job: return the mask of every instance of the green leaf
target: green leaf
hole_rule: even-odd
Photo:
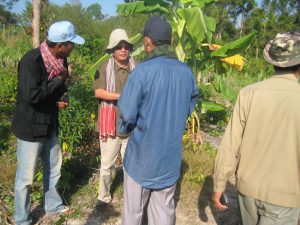
[[[194,7],[203,8],[209,4],[214,3],[212,2],[216,2],[219,0],[180,0],[180,3],[184,5],[185,4],[187,4]]]
[[[184,20],[185,20],[186,24],[187,30],[191,36],[195,39],[198,44],[200,43],[207,37],[208,40],[211,40],[212,34],[215,31],[216,25],[215,19],[210,17],[205,16],[200,8],[184,8],[186,9],[181,9],[177,10],[178,15]]]
[[[40,182],[43,178],[43,172],[40,171],[36,173],[38,174],[35,175],[37,181]]]
[[[130,15],[137,13],[151,13],[156,12],[165,13],[169,13],[169,11],[165,8],[163,7],[159,4],[146,4],[146,6],[144,1],[135,1],[137,2],[133,2],[122,4],[117,5],[117,13],[123,15],[127,16]]]
[[[202,110],[206,112],[207,111],[220,111],[225,109],[224,106],[221,105],[213,102],[202,102],[201,109],[202,107]]]
[[[192,6],[199,7],[203,8],[203,7],[207,6],[207,5],[212,3],[214,2],[218,2],[218,0],[193,0],[192,2]]]
[[[214,57],[229,57],[238,54],[242,52],[249,47],[255,35],[255,32],[254,32],[247,35],[232,42],[226,44],[217,50],[211,53],[211,56]]]
[[[88,72],[92,80],[94,79],[94,76],[100,64],[101,63],[110,58],[108,57],[111,56],[107,53],[98,60],[89,68]]]
[[[136,44],[142,39],[143,35],[141,33],[137,33],[136,35],[130,38],[130,42],[134,45]]]

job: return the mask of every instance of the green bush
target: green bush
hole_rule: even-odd
[[[60,129],[60,136],[62,145],[64,150],[72,154],[77,146],[81,144],[84,133],[94,128],[94,121],[97,104],[95,100],[92,86],[90,82],[80,81],[69,87],[68,92],[70,104],[68,108],[61,110],[59,115]]]
[[[61,110],[59,115],[60,129],[60,136],[63,153],[65,157],[62,168],[62,177],[60,183],[60,189],[66,191],[72,189],[71,184],[75,182],[76,175],[84,173],[87,174],[91,166],[95,166],[95,163],[99,160],[98,147],[92,147],[93,143],[98,140],[95,136],[94,127],[97,109],[97,104],[92,86],[92,82],[86,79],[77,82],[68,88],[68,92],[70,104],[68,108]]]
[[[0,102],[1,104],[12,103],[16,101],[17,89],[17,77],[15,69],[10,67],[6,67],[4,68],[0,68],[0,87],[1,85],[0,92]]]

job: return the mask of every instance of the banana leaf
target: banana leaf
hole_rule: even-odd
[[[220,58],[229,57],[238,54],[247,49],[250,45],[255,35],[255,32],[254,32],[245,36],[234,41],[228,43],[223,46],[210,54],[213,57],[222,57]]]
[[[202,42],[205,38],[206,37],[208,41],[210,41],[212,36],[212,34],[215,30],[216,28],[216,22],[214,18],[205,16],[200,8],[194,7],[196,8],[190,8],[178,9],[177,12],[180,17],[184,20],[185,20],[187,29],[191,36],[195,39],[198,44]]]
[[[122,4],[118,4],[117,7],[117,13],[123,15],[127,16],[130,15],[137,13],[151,13],[156,12],[165,13],[169,13],[169,11],[158,3],[156,4],[151,4],[147,3],[147,4],[143,1],[135,1],[137,2],[133,2]],[[156,3],[155,1],[154,3]]]
[[[202,111],[206,112],[207,111],[220,111],[225,109],[225,107],[219,104],[212,102],[207,102],[203,101],[201,105]]]

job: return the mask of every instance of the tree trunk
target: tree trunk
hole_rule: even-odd
[[[245,11],[244,10],[244,6],[241,14],[241,23],[240,27],[239,36],[242,37],[243,31],[244,19],[244,15]]]
[[[35,48],[40,46],[40,27],[41,9],[41,0],[32,0],[33,11],[32,14],[32,20],[33,38],[33,47]]]

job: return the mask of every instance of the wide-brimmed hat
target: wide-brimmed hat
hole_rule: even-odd
[[[85,42],[84,38],[83,38],[75,33],[75,29],[73,24],[71,22],[67,21],[61,21],[53,23],[49,28],[48,31],[47,39],[52,42],[57,43],[61,43],[69,41],[78,44],[84,44]]]
[[[125,41],[126,42],[132,46],[133,44],[131,43],[125,30],[121,29],[116,29],[112,31],[110,35],[108,47],[107,45],[106,50],[111,50],[117,46],[121,41]]]
[[[171,35],[172,33],[172,29],[169,23],[162,19],[161,17],[157,16],[153,16],[149,18],[145,24],[143,32],[143,36],[145,36],[149,37],[153,40],[158,41],[170,41],[172,37]]]
[[[300,64],[300,32],[289,32],[285,33],[278,33],[274,39],[270,40],[264,49],[263,53],[265,60],[275,66],[284,68],[294,66]]]

